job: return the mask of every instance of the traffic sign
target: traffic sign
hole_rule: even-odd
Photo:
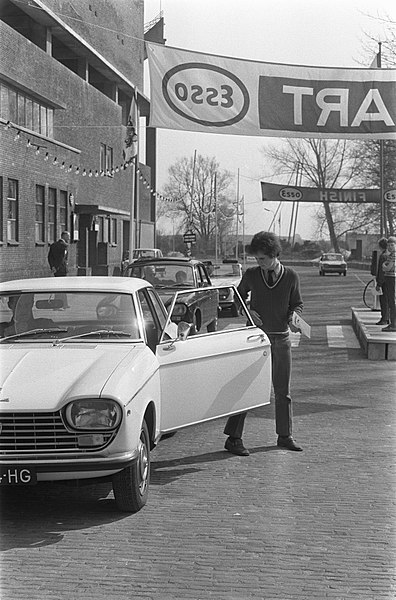
[[[183,235],[184,244],[185,243],[196,243],[196,235],[193,231],[189,230]]]

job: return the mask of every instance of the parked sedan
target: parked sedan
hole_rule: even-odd
[[[271,375],[270,345],[267,336],[254,325],[247,311],[223,331],[188,336],[190,325],[183,322],[177,326],[169,320],[174,304],[184,302],[183,292],[176,293],[169,315],[154,288],[142,279],[111,277],[69,277],[19,280],[0,284],[0,362],[1,366],[0,423],[0,485],[28,486],[43,481],[82,480],[104,478],[111,479],[117,507],[122,511],[137,512],[147,501],[150,477],[150,453],[162,436],[186,426],[233,414],[269,403]]]
[[[183,320],[193,325],[192,333],[206,330],[210,332],[217,329],[219,299],[217,290],[213,288],[206,266],[201,261],[185,258],[168,258],[142,259],[130,264],[123,274],[126,277],[136,277],[145,279],[153,285],[160,295],[166,307],[169,308],[177,290],[191,289],[191,293],[186,297],[183,305],[176,306],[171,318],[175,322]],[[198,295],[195,290],[199,288],[207,291]]]
[[[323,276],[327,273],[336,273],[346,276],[347,270],[347,265],[345,260],[342,254],[338,253],[326,253],[321,256],[318,263],[319,269],[319,275]]]
[[[234,286],[238,285],[242,276],[242,266],[237,260],[233,261],[228,260],[227,262],[217,263],[211,265],[212,274],[211,275],[212,281],[214,286],[220,288],[219,293],[219,298],[220,316],[224,315],[226,312],[230,311],[233,317],[237,316],[239,308],[239,303],[237,295],[234,292]]]

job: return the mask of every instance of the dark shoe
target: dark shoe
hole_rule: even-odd
[[[382,331],[387,332],[396,332],[396,327],[394,327],[391,325],[386,326],[388,327],[382,328]]]
[[[291,436],[283,437],[284,436],[279,436],[277,441],[277,445],[280,447],[286,448],[286,449],[294,451],[303,451],[302,447],[298,446],[295,442]]]
[[[249,456],[249,452],[244,446],[241,438],[234,438],[228,437],[225,443],[225,449],[232,453],[236,455],[243,456]]]
[[[382,319],[375,324],[377,325],[388,325],[389,323],[389,321],[387,320],[382,320]]]

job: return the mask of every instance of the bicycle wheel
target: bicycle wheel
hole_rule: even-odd
[[[376,283],[375,278],[369,280],[367,284],[365,285],[363,293],[363,301],[366,307],[372,310],[378,310],[376,304],[378,296],[374,294]]]

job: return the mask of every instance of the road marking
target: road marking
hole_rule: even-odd
[[[327,338],[328,342],[328,346],[332,348],[360,348],[360,345],[351,326],[326,326]]]

